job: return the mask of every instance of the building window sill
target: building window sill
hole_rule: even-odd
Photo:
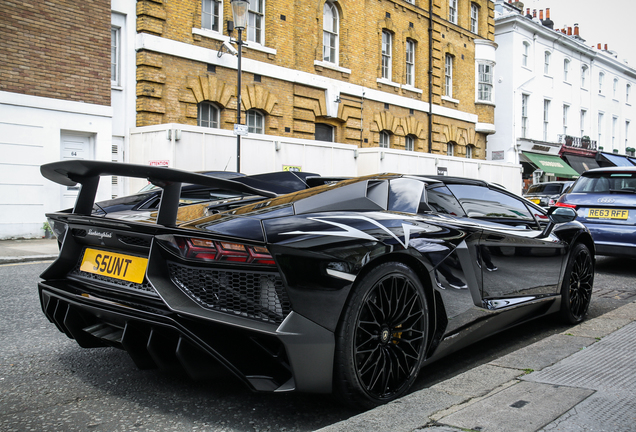
[[[402,84],[402,89],[410,91],[415,93],[422,94],[423,92],[423,90],[410,85],[404,84],[403,86]]]
[[[334,70],[343,73],[347,74],[351,74],[351,70],[346,68],[341,67],[333,63],[329,62],[315,60],[314,63],[315,66],[319,66],[323,68]]]
[[[382,84],[394,87],[400,88],[402,86],[398,83],[397,83],[385,78],[377,78],[377,82],[378,84]]]
[[[461,101],[448,96],[445,96],[445,95],[441,97],[442,100],[450,102],[457,104]]]
[[[496,106],[495,102],[483,100],[478,100],[474,103],[481,105]]]
[[[202,36],[211,39],[223,42],[230,42],[231,38],[220,33],[209,30],[202,29],[196,28],[192,28],[192,34]],[[278,51],[274,48],[270,48],[254,42],[245,41],[243,46],[249,49],[275,55]]]

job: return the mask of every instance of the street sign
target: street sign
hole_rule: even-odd
[[[248,125],[234,124],[234,128],[233,133],[235,135],[239,135],[244,136],[248,135]]]

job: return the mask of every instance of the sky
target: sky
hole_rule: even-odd
[[[634,38],[630,31],[636,27],[636,0],[521,0],[524,4],[524,13],[527,8],[537,9],[537,17],[540,9],[550,8],[551,19],[554,23],[554,28],[559,29],[567,27],[574,27],[575,22],[579,24],[580,35],[588,46],[595,46],[599,43],[608,45],[608,49],[617,52],[619,60],[627,59],[630,67],[636,69],[636,47],[634,43]]]

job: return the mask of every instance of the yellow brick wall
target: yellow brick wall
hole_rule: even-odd
[[[266,0],[265,25],[265,46],[276,50],[276,55],[245,48],[244,57],[349,83],[424,102],[428,102],[428,56],[429,0],[415,0],[415,5],[399,0],[339,0],[335,3],[340,15],[339,67],[349,69],[350,73],[321,67],[313,62],[322,60],[322,14],[324,1],[296,0]],[[416,151],[428,152],[428,113],[370,100],[342,100],[335,118],[328,118],[324,90],[264,76],[257,83],[253,74],[243,72],[242,109],[257,108],[266,115],[265,133],[298,138],[313,138],[316,121],[335,126],[335,141],[370,147],[377,146],[381,129],[391,131],[391,148],[404,148],[406,134],[414,135]],[[236,120],[236,71],[218,66],[211,72],[204,63],[142,51],[138,53],[137,126],[172,122],[196,125],[197,103],[205,100],[215,102],[221,109],[221,128],[231,129]],[[433,104],[477,115],[481,123],[494,123],[494,107],[475,103],[475,37],[494,41],[494,6],[490,0],[473,0],[479,7],[479,36],[470,33],[470,0],[458,0],[458,25],[448,22],[448,0],[433,0]],[[193,34],[192,29],[201,27],[201,0],[139,0],[138,5],[138,31],[215,50],[220,49],[221,41]],[[485,158],[486,135],[474,132],[475,124],[434,115],[431,148],[434,153],[446,154],[446,142],[453,141],[461,146],[474,145],[476,157]],[[393,34],[392,81],[402,85],[405,81],[405,44],[408,37],[416,42],[415,85],[421,92],[376,82],[381,76],[381,39],[383,29]],[[442,100],[444,86],[444,61],[446,53],[454,55],[453,96],[458,102]],[[223,34],[227,35],[226,21],[232,20],[230,0],[224,0]]]

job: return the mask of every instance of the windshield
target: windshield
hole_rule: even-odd
[[[600,173],[581,177],[573,186],[571,193],[606,193],[615,192],[632,193],[636,192],[636,173],[617,172],[613,173],[608,172],[606,173]]]

